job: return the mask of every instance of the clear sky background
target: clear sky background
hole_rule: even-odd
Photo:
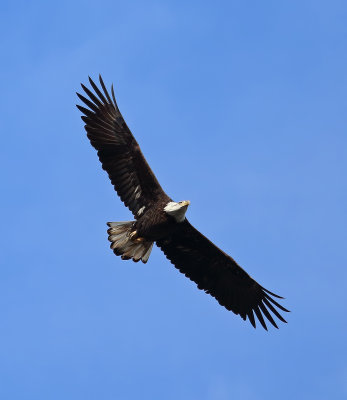
[[[229,399],[347,399],[346,329],[347,325],[346,263],[347,81],[347,4],[345,0],[255,1],[62,1],[3,1],[1,8],[0,40],[1,46],[1,156],[0,398],[13,400],[140,399],[224,400]],[[195,226],[238,261],[263,286],[286,297],[283,304],[292,311],[279,329],[256,330],[206,295],[180,273],[155,248],[147,265],[122,261],[109,250],[106,221],[130,220],[131,214],[118,199],[85,134],[75,102],[80,83],[101,73],[107,85],[114,83],[120,108],[164,189],[176,200],[191,199],[188,217]]]

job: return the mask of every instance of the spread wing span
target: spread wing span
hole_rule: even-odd
[[[179,224],[176,230],[156,242],[166,256],[179,271],[197,284],[198,288],[213,296],[221,305],[239,315],[245,320],[248,318],[251,324],[256,328],[256,318],[266,330],[265,318],[276,328],[278,328],[273,316],[286,323],[279,311],[289,312],[274,299],[281,297],[265,289],[254,280],[229,256],[217,247],[186,220]],[[93,92],[82,84],[82,88],[86,96],[76,93],[85,106],[76,106],[84,114],[82,118],[91,144],[96,149],[103,168],[107,173],[117,193],[136,218],[144,212],[159,203],[166,204],[170,200],[161,187],[146,161],[139,146],[121,115],[116,102],[112,85],[110,96],[100,75],[99,76],[101,89],[89,78]]]
[[[165,197],[169,198],[162,189],[160,185],[145,159],[138,144],[124,120],[119,110],[115,99],[113,85],[111,89],[112,100],[107,90],[100,75],[99,79],[102,91],[97,86],[90,77],[89,81],[94,91],[94,93],[82,84],[82,88],[88,97],[87,98],[78,93],[77,94],[80,99],[88,108],[77,105],[78,109],[84,114],[82,118],[85,123],[85,128],[89,139],[93,147],[96,149],[103,168],[107,173],[116,191],[124,203],[136,218],[140,209],[146,208],[155,203],[157,199]]]
[[[198,287],[213,296],[221,305],[239,315],[244,321],[248,318],[252,325],[256,327],[255,316],[259,321],[265,330],[267,328],[264,317],[275,327],[278,328],[272,314],[282,321],[286,322],[275,307],[285,312],[289,311],[272,299],[281,297],[265,289],[254,280],[229,256],[217,247],[197,230],[186,220],[185,220],[174,234],[156,242],[166,256],[177,269],[187,277],[196,283]]]

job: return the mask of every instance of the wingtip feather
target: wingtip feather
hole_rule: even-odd
[[[276,294],[261,286],[262,290],[271,295],[277,298],[281,299],[285,299],[285,298]]]
[[[250,310],[250,311],[247,315],[250,322],[254,329],[256,329],[256,324],[254,316],[253,310]]]
[[[276,323],[269,312],[266,308],[265,305],[261,302],[259,305],[260,309],[264,315],[274,327],[278,329],[278,327]]]
[[[104,93],[109,103],[112,104],[112,101],[107,90],[103,80],[101,74],[99,74],[99,81],[103,90]]]
[[[268,331],[267,325],[266,324],[260,311],[258,306],[254,308],[254,311],[258,319],[265,330]]]
[[[267,294],[265,293],[264,295],[266,299],[268,299],[270,301],[279,308],[283,311],[285,312],[289,312],[289,310],[288,310],[277,302]]]
[[[115,107],[118,109],[117,103],[115,97],[114,91],[114,87],[112,83],[111,88],[111,92]]]

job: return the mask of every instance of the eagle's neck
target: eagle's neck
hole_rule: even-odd
[[[178,223],[182,222],[185,220],[185,216],[188,206],[191,203],[188,201],[183,201],[178,203],[171,201],[164,207],[164,211],[169,215],[173,217]]]

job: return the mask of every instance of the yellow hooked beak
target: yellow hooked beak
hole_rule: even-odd
[[[179,203],[183,206],[189,206],[190,205],[190,201],[188,199],[187,201],[183,201]]]

